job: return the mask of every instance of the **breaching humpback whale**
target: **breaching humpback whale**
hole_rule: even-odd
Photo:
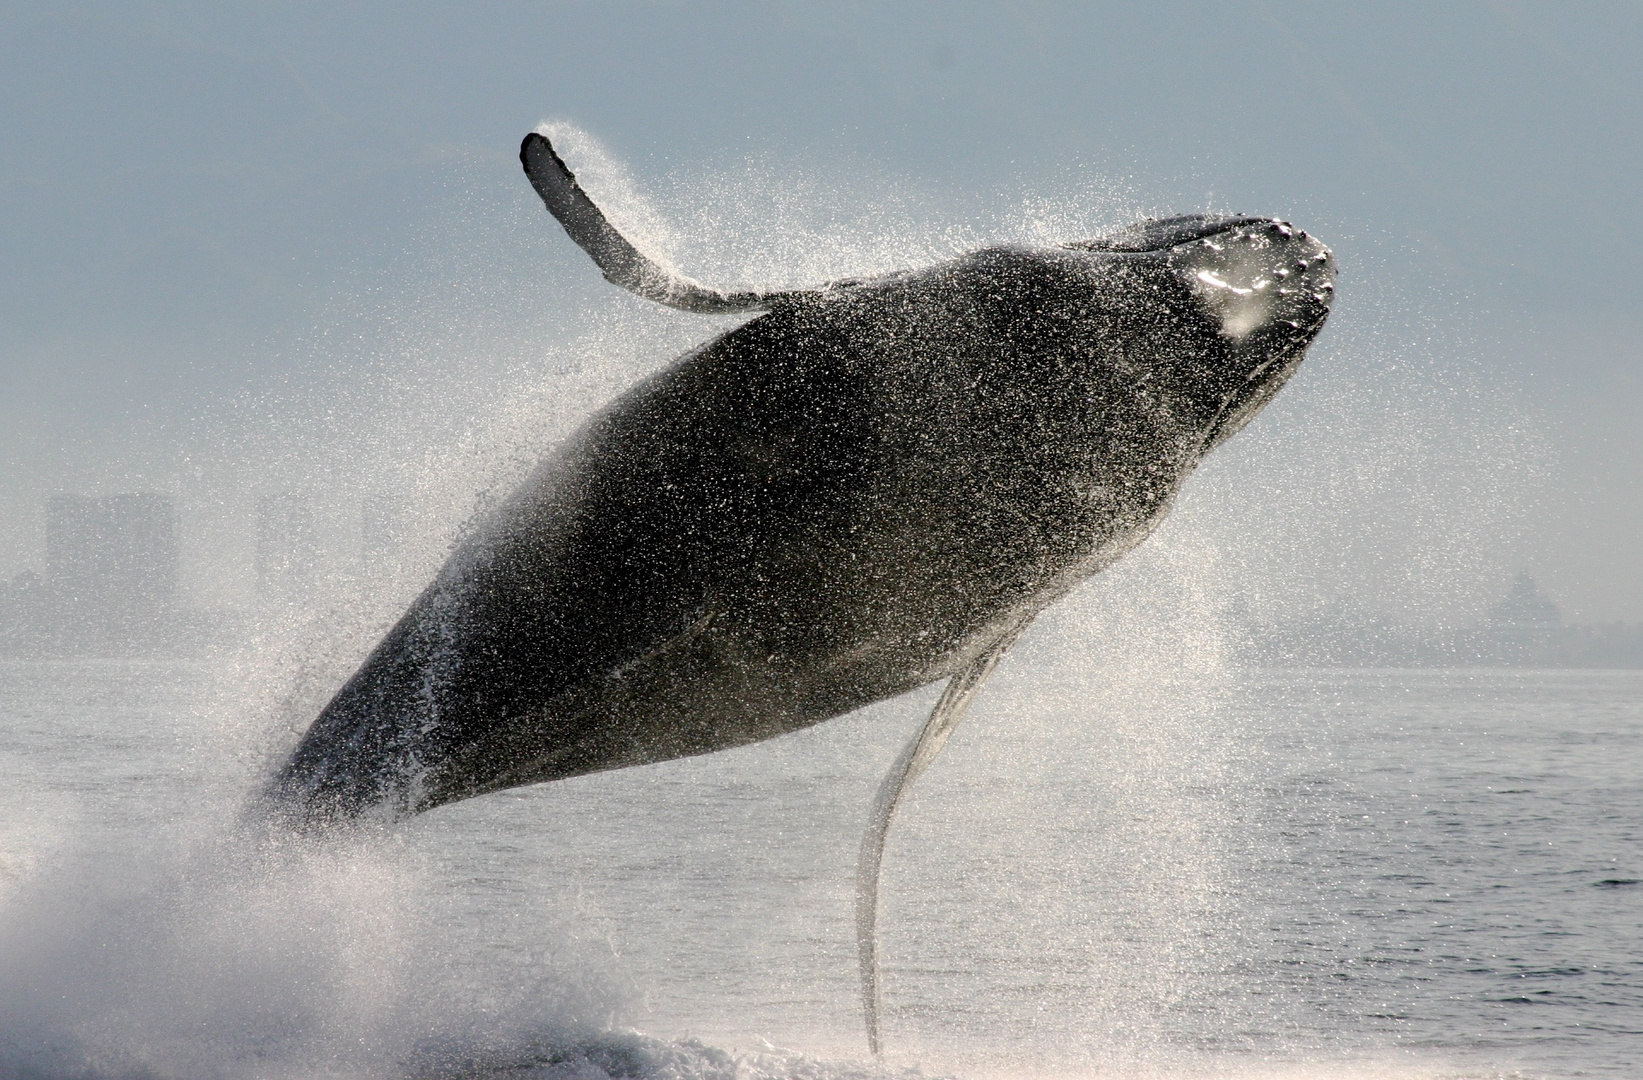
[[[1246,424],[1294,372],[1329,312],[1335,265],[1325,245],[1276,218],[1195,215],[1145,221],[1102,238],[1042,248],[999,245],[918,270],[785,291],[724,291],[664,270],[615,230],[543,136],[530,134],[520,149],[525,172],[550,211],[614,284],[683,311],[760,313],[619,396],[464,536],[444,568],[320,714],[266,791],[272,814],[304,831],[367,817],[391,819],[500,789],[714,751],[784,734],[941,679],[950,680],[932,715],[883,782],[861,851],[857,915],[869,1042],[879,1052],[875,911],[884,833],[903,791],[934,757],[995,664],[1038,611],[1145,539],[1203,456]]]

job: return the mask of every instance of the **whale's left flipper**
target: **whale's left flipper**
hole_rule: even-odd
[[[964,670],[952,676],[936,706],[918,734],[906,746],[884,778],[876,797],[859,854],[856,897],[856,924],[863,1007],[869,1045],[875,1058],[881,1054],[880,1019],[880,993],[876,925],[880,871],[888,827],[897,807],[910,786],[939,753],[991,672],[1025,627],[1025,623],[1006,634]]]
[[[807,290],[730,292],[707,287],[668,270],[641,253],[612,226],[544,136],[534,132],[523,138],[519,157],[529,180],[547,207],[571,237],[590,256],[608,280],[654,302],[695,313],[733,313],[766,310],[776,302],[803,294]]]

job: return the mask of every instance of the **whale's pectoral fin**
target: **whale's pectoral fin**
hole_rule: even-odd
[[[937,756],[993,669],[1025,627],[1025,623],[1006,634],[968,667],[952,677],[920,732],[905,746],[880,785],[860,850],[856,894],[856,924],[863,1007],[869,1045],[875,1058],[881,1054],[880,1019],[880,993],[876,926],[880,872],[888,828],[898,805],[915,780]]]
[[[663,267],[645,255],[612,226],[544,136],[534,132],[524,138],[519,155],[527,176],[547,207],[571,237],[590,256],[608,280],[650,300],[682,310],[698,313],[731,313],[766,310],[778,301],[798,296],[798,292],[725,291],[709,288]]]

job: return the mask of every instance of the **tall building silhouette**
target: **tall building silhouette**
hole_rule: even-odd
[[[1503,633],[1522,635],[1541,634],[1558,629],[1562,624],[1561,612],[1557,605],[1541,593],[1534,578],[1525,572],[1520,572],[1514,580],[1506,597],[1490,608],[1489,623]]]

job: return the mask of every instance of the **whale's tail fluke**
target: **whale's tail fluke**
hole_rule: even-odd
[[[709,314],[763,311],[780,301],[805,294],[808,290],[786,291],[730,291],[710,288],[661,266],[641,252],[611,224],[581,186],[545,136],[532,131],[521,143],[520,158],[526,175],[548,209],[577,244],[592,258],[607,280],[649,300],[689,312]]]

